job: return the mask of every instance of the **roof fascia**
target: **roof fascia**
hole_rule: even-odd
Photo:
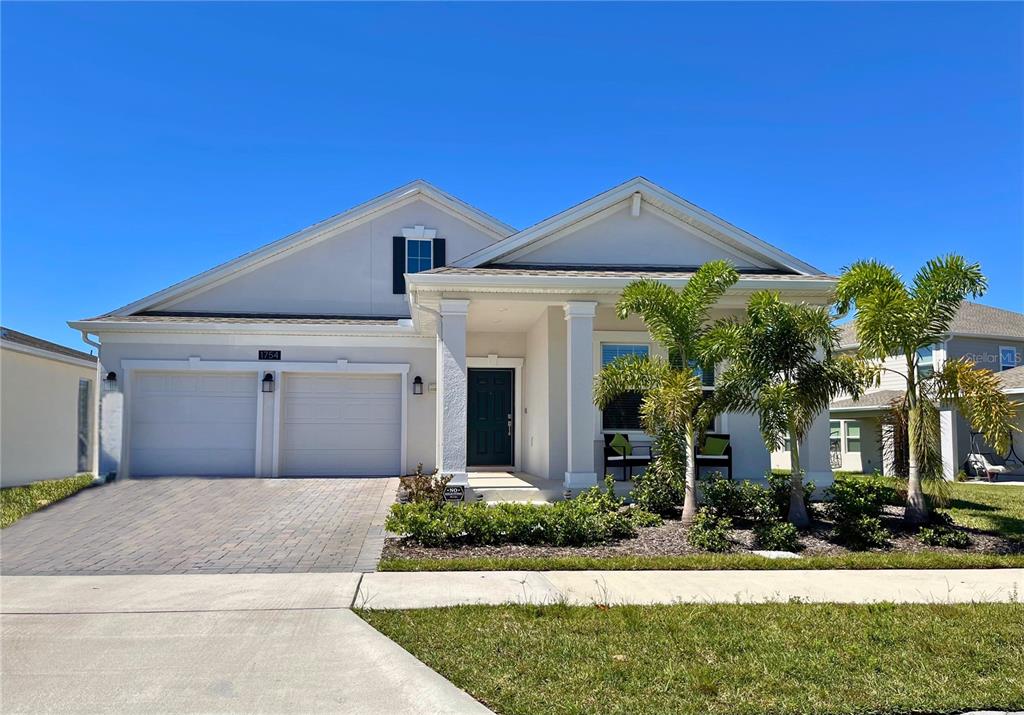
[[[91,360],[76,357],[54,352],[33,346],[29,346],[19,343],[7,340],[0,340],[0,348],[6,349],[32,356],[64,363],[80,367],[91,368],[95,369],[96,365],[95,358]]]
[[[385,212],[423,198],[437,207],[473,224],[499,241],[515,229],[422,180],[417,180],[241,256],[113,311],[109,315],[124,316],[188,298],[221,284],[225,281],[326,239],[338,231],[353,228]]]
[[[151,332],[156,333],[194,333],[283,335],[295,334],[310,335],[358,335],[388,337],[416,336],[416,331],[410,320],[406,319],[394,326],[368,325],[330,325],[307,323],[280,323],[270,322],[248,323],[229,323],[187,322],[159,323],[147,321],[134,321],[96,319],[83,321],[71,321],[67,324],[74,329],[94,334]]]

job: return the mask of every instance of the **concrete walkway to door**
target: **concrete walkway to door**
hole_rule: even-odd
[[[373,571],[379,559],[384,541],[384,519],[396,495],[397,478],[325,478],[277,479],[165,477],[125,480],[87,489],[21,520],[3,531],[0,555],[3,575],[223,574],[228,573],[283,573]]]

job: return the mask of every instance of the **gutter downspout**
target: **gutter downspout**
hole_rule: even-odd
[[[102,384],[102,367],[99,356],[101,345],[90,338],[87,330],[80,330],[83,342],[95,348],[97,353],[95,388],[95,396],[93,410],[93,420],[90,438],[92,450],[91,461],[93,476],[93,486],[107,483],[107,478],[99,474],[99,450],[100,420],[101,412],[100,408]]]

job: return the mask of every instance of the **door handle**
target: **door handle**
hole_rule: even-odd
[[[509,413],[507,421],[508,435],[510,438],[512,435],[512,415],[510,414]]]

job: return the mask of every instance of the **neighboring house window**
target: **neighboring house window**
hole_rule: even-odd
[[[632,392],[623,395],[611,402],[602,412],[602,426],[604,430],[638,430],[642,429],[640,422],[640,405],[642,397],[639,393]],[[601,344],[601,366],[604,367],[617,358],[633,355],[645,357],[649,355],[649,346],[645,344]]]
[[[407,239],[406,273],[416,273],[429,270],[433,267],[432,240]]]
[[[1000,371],[1008,370],[1017,367],[1018,363],[1017,356],[1017,351],[1016,347],[1010,346],[1000,346]]]
[[[701,367],[697,360],[692,359],[687,362],[691,368],[699,379],[701,380],[703,387],[710,388],[714,386],[714,367],[706,371]]]
[[[855,421],[846,422],[846,451],[850,453],[859,453],[861,450],[861,428],[859,422]]]
[[[918,378],[925,378],[931,376],[934,372],[934,352],[932,346],[928,346],[917,349],[918,359],[917,374]]]
[[[830,428],[830,451],[842,451],[841,436],[841,422],[837,420],[833,420],[829,422]]]
[[[91,398],[91,381],[86,379],[79,379],[78,402],[77,458],[78,472],[85,472],[91,468],[89,463],[91,435]]]

